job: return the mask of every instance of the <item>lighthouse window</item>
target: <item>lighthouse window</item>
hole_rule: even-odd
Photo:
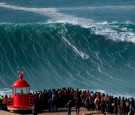
[[[26,88],[16,88],[16,94],[26,94],[27,93]]]

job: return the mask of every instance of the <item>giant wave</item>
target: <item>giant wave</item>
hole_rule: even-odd
[[[109,93],[115,94],[119,94],[123,95],[126,93],[135,96],[134,91],[133,93],[135,82],[134,84],[135,66],[135,54],[132,52],[135,52],[135,34],[135,25],[131,24],[119,24],[115,23],[111,24],[106,23],[100,24],[91,24],[86,27],[67,23],[52,23],[44,24],[46,23],[34,24],[6,24],[0,24],[0,82],[1,80],[0,87],[3,88],[10,88],[13,82],[18,78],[17,71],[19,67],[23,67],[24,73],[24,77],[30,84],[33,90],[63,87],[74,87],[83,89],[87,89],[96,90],[96,89],[103,90]]]

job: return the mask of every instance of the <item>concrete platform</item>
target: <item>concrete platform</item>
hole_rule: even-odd
[[[84,107],[80,108],[80,113],[78,114],[76,114],[75,109],[76,108],[72,108],[72,110],[71,115],[99,115],[103,115],[103,114],[97,111],[88,111],[84,108],[82,108]],[[67,108],[60,108],[59,107],[58,112],[49,112],[46,110],[42,111],[44,112],[38,113],[38,115],[67,115]],[[7,111],[0,110],[0,115],[31,115],[33,114],[29,114],[25,113],[27,114],[23,113],[14,113]],[[111,115],[109,114],[108,114],[106,115]]]

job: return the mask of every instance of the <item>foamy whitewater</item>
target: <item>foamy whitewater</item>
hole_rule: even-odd
[[[73,0],[75,1],[67,0],[62,1],[52,0],[34,0],[30,1],[24,0],[13,0],[15,1],[7,0],[1,0],[0,3],[0,94],[3,95],[13,92],[11,86],[18,78],[18,71],[22,66],[24,74],[24,79],[28,81],[33,91],[53,88],[70,87],[82,89],[87,89],[95,91],[99,91],[105,93],[118,96],[135,97],[135,59],[135,13],[134,15],[135,7],[135,1],[131,0],[113,0],[109,1],[99,0]]]

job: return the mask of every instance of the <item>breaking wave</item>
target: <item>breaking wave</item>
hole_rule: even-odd
[[[30,84],[32,89],[34,90],[46,88],[69,87],[77,87],[83,89],[98,89],[103,90],[107,92],[119,94],[129,93],[131,95],[135,96],[133,90],[135,90],[134,86],[135,65],[135,54],[132,52],[135,52],[135,24],[122,24],[114,23],[110,24],[106,23],[94,24],[85,26],[75,25],[67,23],[56,23],[24,24],[0,24],[0,75],[0,88],[10,88],[13,82],[18,79],[17,72],[18,67],[24,67],[24,77]]]

